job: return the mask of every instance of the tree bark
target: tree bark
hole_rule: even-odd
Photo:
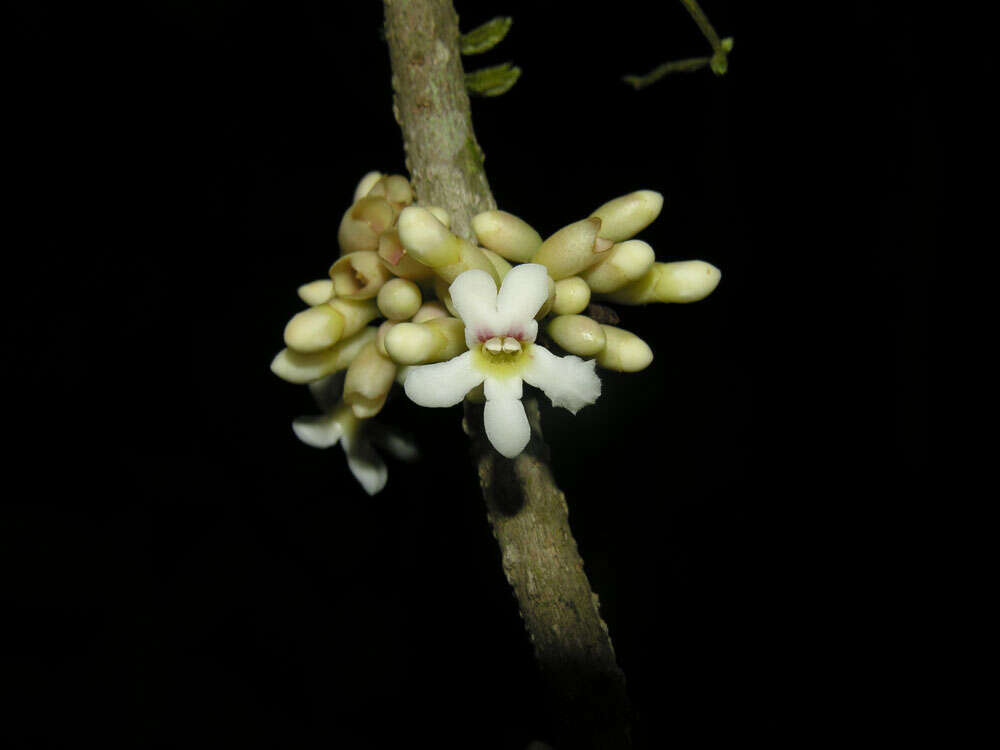
[[[569,526],[566,500],[552,477],[535,401],[524,399],[533,434],[526,451],[512,461],[499,455],[486,438],[482,420],[483,408],[466,401],[464,427],[472,439],[472,449],[493,533],[499,544],[504,572],[515,593],[552,705],[558,750],[592,749],[617,750],[630,747],[630,711],[623,674],[618,667],[606,624],[600,616],[597,597],[591,590]],[[419,202],[444,207],[451,215],[452,231],[471,239],[471,216],[496,207],[483,168],[482,154],[474,135],[460,57],[458,19],[450,0],[384,0],[387,38],[393,71],[394,113],[403,133],[407,167]]]

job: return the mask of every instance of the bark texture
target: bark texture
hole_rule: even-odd
[[[618,667],[606,625],[600,617],[597,597],[591,590],[569,526],[567,504],[548,467],[548,449],[542,438],[537,404],[524,399],[533,435],[526,451],[513,461],[498,455],[485,436],[482,407],[466,402],[464,428],[472,439],[472,449],[493,533],[499,544],[504,572],[515,594],[550,696],[557,736],[557,750],[595,749],[614,750],[630,747],[630,712],[623,675]],[[452,215],[452,230],[471,239],[471,215],[496,207],[483,168],[482,155],[474,135],[459,51],[458,19],[450,0],[384,0],[387,38],[393,71],[394,113],[402,130],[408,170],[419,201],[443,207]]]

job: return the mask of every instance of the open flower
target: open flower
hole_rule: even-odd
[[[322,415],[299,417],[293,421],[293,431],[301,441],[315,448],[327,448],[340,443],[345,453],[349,470],[369,495],[375,495],[383,489],[387,482],[388,472],[384,462],[374,449],[373,442],[400,460],[411,461],[417,459],[417,450],[412,441],[402,435],[368,420],[358,418],[350,406],[337,398],[342,388],[343,374],[339,373],[311,383],[310,388],[318,404],[325,411]]]
[[[550,294],[550,281],[546,267],[528,262],[507,272],[498,293],[494,279],[484,271],[476,269],[462,272],[449,287],[452,303],[465,325],[467,352],[445,362],[415,367],[407,374],[404,386],[407,395],[417,404],[429,407],[446,407],[458,404],[470,390],[483,383],[486,402],[484,416],[486,434],[493,446],[504,456],[513,458],[522,452],[530,439],[530,427],[521,401],[523,381],[540,388],[556,406],[565,407],[575,414],[583,406],[594,403],[601,392],[601,383],[594,370],[596,361],[572,356],[559,357],[534,343],[538,327],[535,316]]]

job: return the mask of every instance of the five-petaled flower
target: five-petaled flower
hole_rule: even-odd
[[[601,391],[600,381],[595,372],[595,361],[572,356],[558,357],[535,343],[538,327],[535,316],[547,299],[550,291],[550,280],[546,268],[540,264],[527,263],[516,266],[507,273],[498,292],[493,277],[481,270],[468,270],[459,275],[449,288],[453,306],[465,324],[465,334],[468,351],[446,362],[414,367],[406,377],[404,388],[411,400],[424,407],[446,407],[458,404],[470,390],[483,383],[486,402],[484,416],[486,434],[493,446],[504,456],[512,459],[523,451],[530,439],[530,427],[521,401],[523,381],[540,388],[556,406],[562,406],[575,413],[584,406],[595,402]]]

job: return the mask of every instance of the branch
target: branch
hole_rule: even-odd
[[[504,571],[513,589],[555,711],[560,748],[616,750],[630,747],[628,702],[622,671],[618,668],[608,632],[587,579],[569,526],[566,499],[555,483],[547,463],[548,450],[541,436],[537,405],[524,400],[532,431],[532,440],[524,454],[511,461],[498,455],[485,437],[481,406],[466,403],[464,426],[472,438],[472,448],[493,533],[499,543]],[[384,0],[387,38],[393,71],[394,113],[402,130],[408,170],[419,200],[448,209],[455,233],[471,238],[471,215],[496,207],[483,168],[482,154],[474,135],[460,58],[457,16],[449,0]]]

